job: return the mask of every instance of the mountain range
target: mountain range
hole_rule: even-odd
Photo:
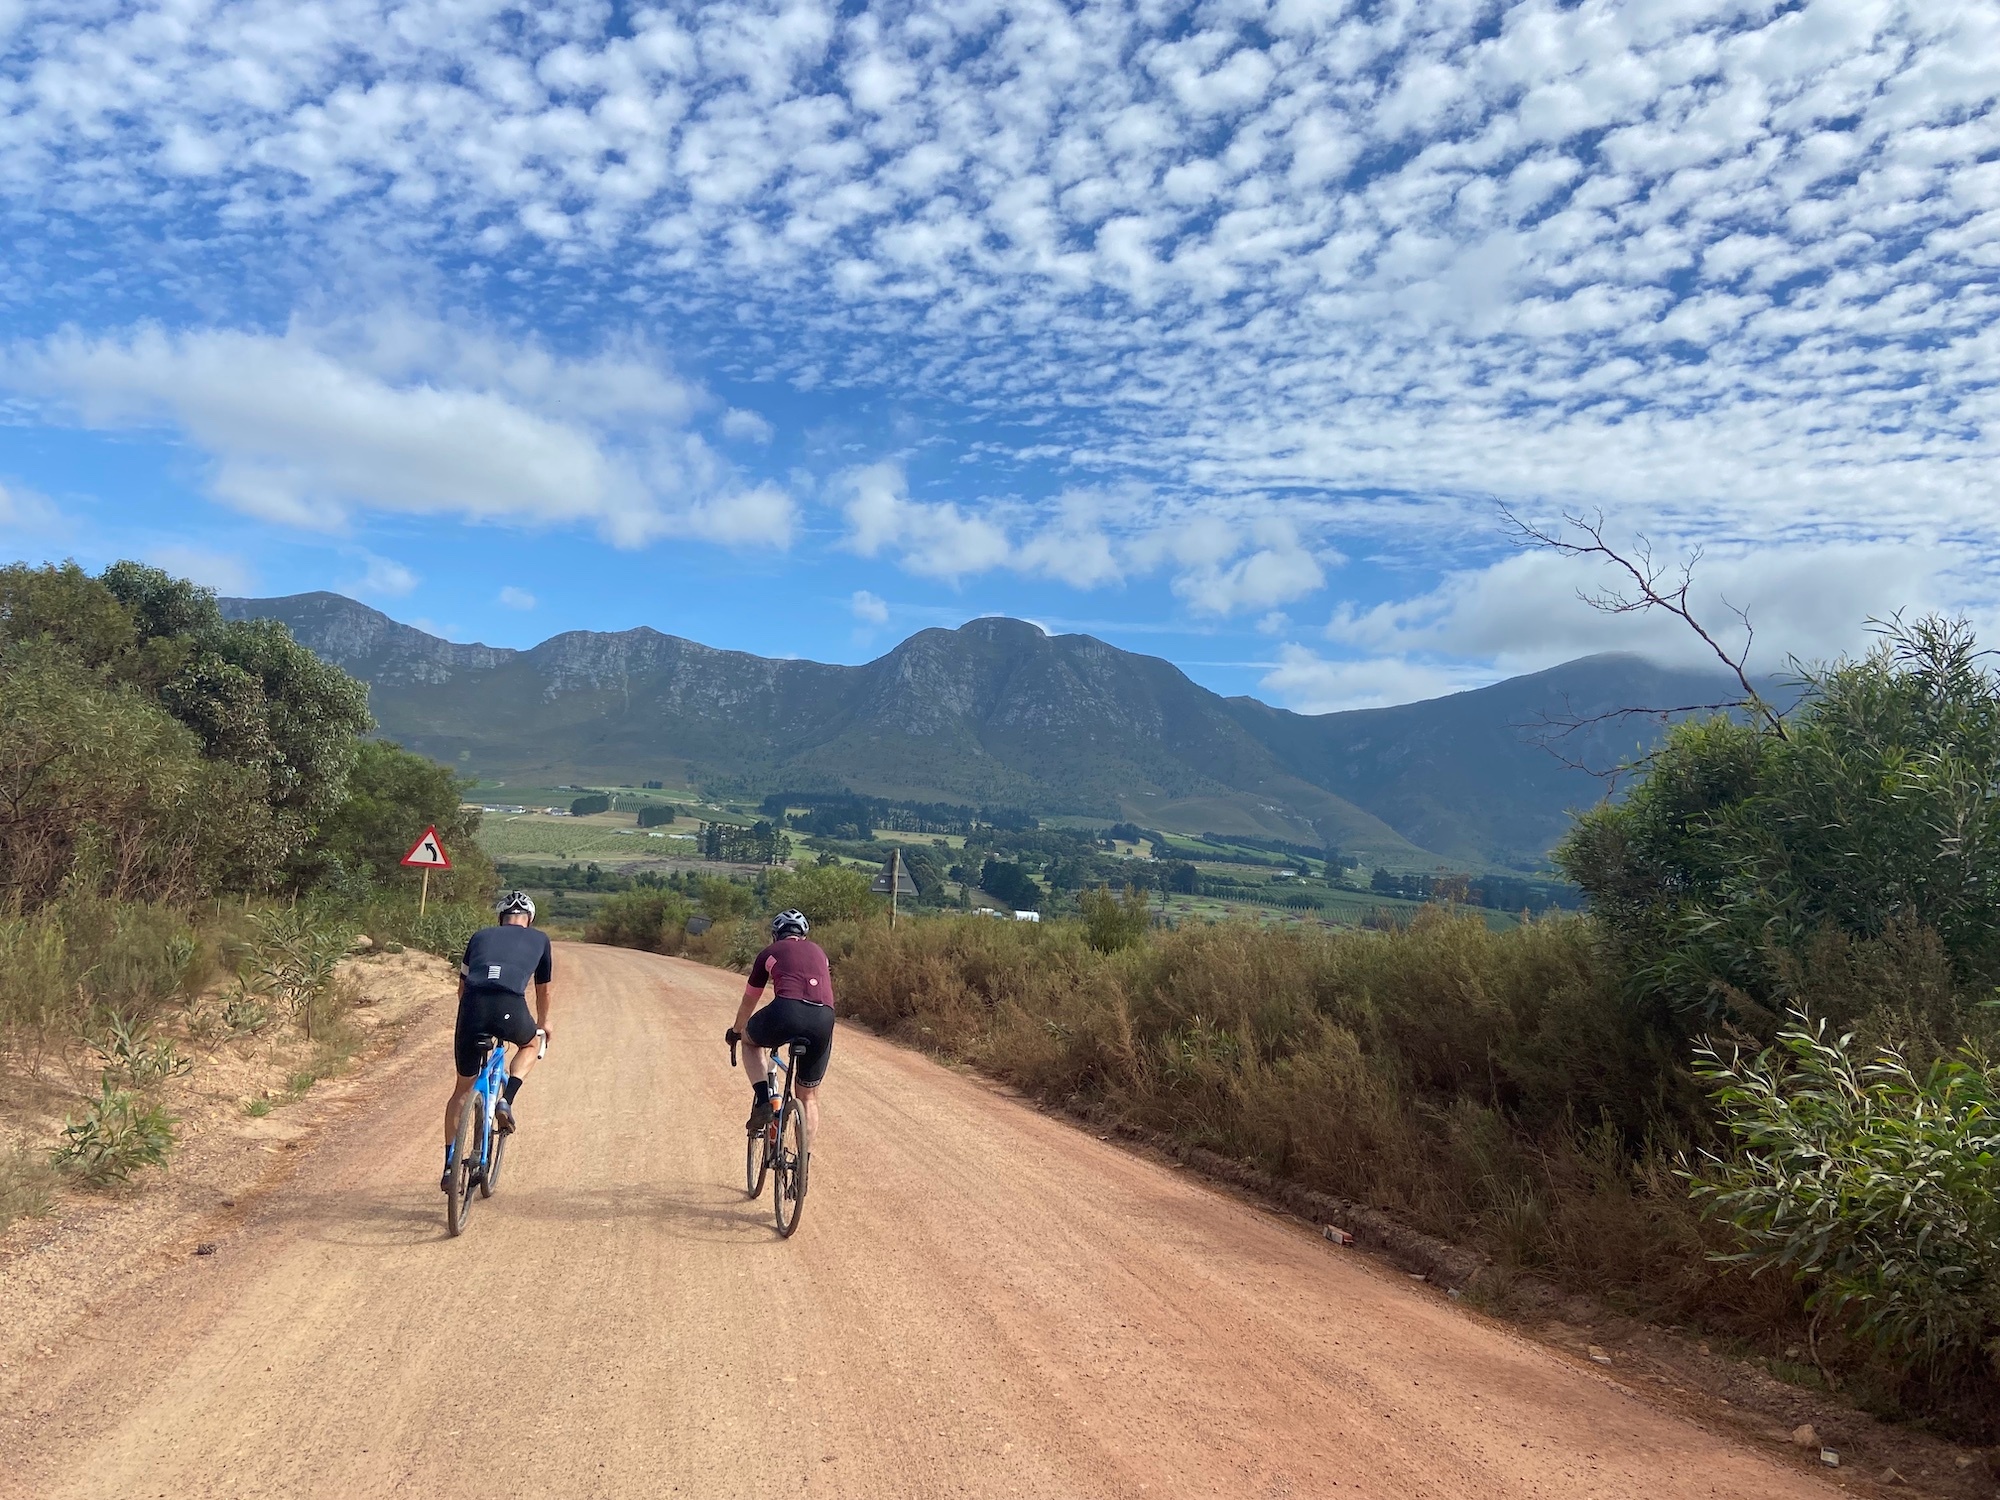
[[[1658,737],[1658,721],[1624,716],[1586,724],[1552,752],[1537,724],[1584,721],[1616,710],[1700,704],[1726,696],[1721,677],[1666,668],[1629,654],[1594,655],[1477,690],[1394,707],[1308,716],[1205,690],[1166,660],[1124,651],[1088,635],[1050,635],[1030,623],[992,616],[918,633],[874,661],[855,666],[759,658],[640,628],[614,633],[568,631],[525,651],[447,642],[335,593],[222,600],[225,615],[279,619],[311,650],[371,684],[371,706],[386,736],[473,774],[546,784],[663,781],[734,794],[823,789],[1130,821],[1171,831],[1254,834],[1330,845],[1392,868],[1542,869],[1572,810],[1603,796],[1603,782],[1566,761],[1608,766]]]

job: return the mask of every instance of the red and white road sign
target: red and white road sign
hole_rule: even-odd
[[[434,825],[428,828],[417,843],[401,861],[401,865],[428,869],[451,869],[450,862],[443,849]]]

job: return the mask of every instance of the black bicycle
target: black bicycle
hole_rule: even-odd
[[[761,1132],[746,1135],[745,1180],[747,1195],[754,1200],[761,1194],[767,1176],[774,1180],[774,1216],[778,1234],[789,1238],[797,1229],[808,1188],[810,1157],[803,1107],[793,1092],[793,1074],[800,1056],[812,1043],[800,1037],[785,1044],[783,1058],[775,1048],[768,1053],[771,1067],[783,1076],[783,1086],[772,1117]],[[729,1042],[732,1067],[737,1065],[737,1041]]]

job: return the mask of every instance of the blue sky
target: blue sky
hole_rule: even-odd
[[[1426,696],[1609,647],[1687,653],[1660,621],[1606,621],[1578,604],[1579,564],[1510,546],[1498,514],[1587,510],[1672,557],[1702,549],[1696,598],[1749,610],[1761,665],[1855,649],[1871,614],[1936,607],[1994,623],[2000,519],[2000,3],[1698,0],[1598,3],[702,5],[421,0],[0,0],[0,551],[23,558],[144,556],[235,593],[335,588],[457,638],[524,646],[563,629],[646,625],[761,653],[863,660],[915,629],[1003,611],[1170,657],[1209,685],[1314,710]]]

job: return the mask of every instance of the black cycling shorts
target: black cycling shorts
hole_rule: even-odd
[[[816,1086],[823,1080],[830,1061],[835,1014],[831,1007],[780,997],[754,1012],[746,1025],[745,1034],[750,1041],[763,1048],[777,1050],[793,1039],[804,1039],[810,1044],[801,1055],[793,1081],[795,1086]]]
[[[504,989],[469,989],[460,1000],[454,1036],[454,1057],[457,1076],[469,1078],[478,1075],[483,1058],[485,1038],[496,1038],[522,1047],[533,1043],[538,1026],[527,996]]]

